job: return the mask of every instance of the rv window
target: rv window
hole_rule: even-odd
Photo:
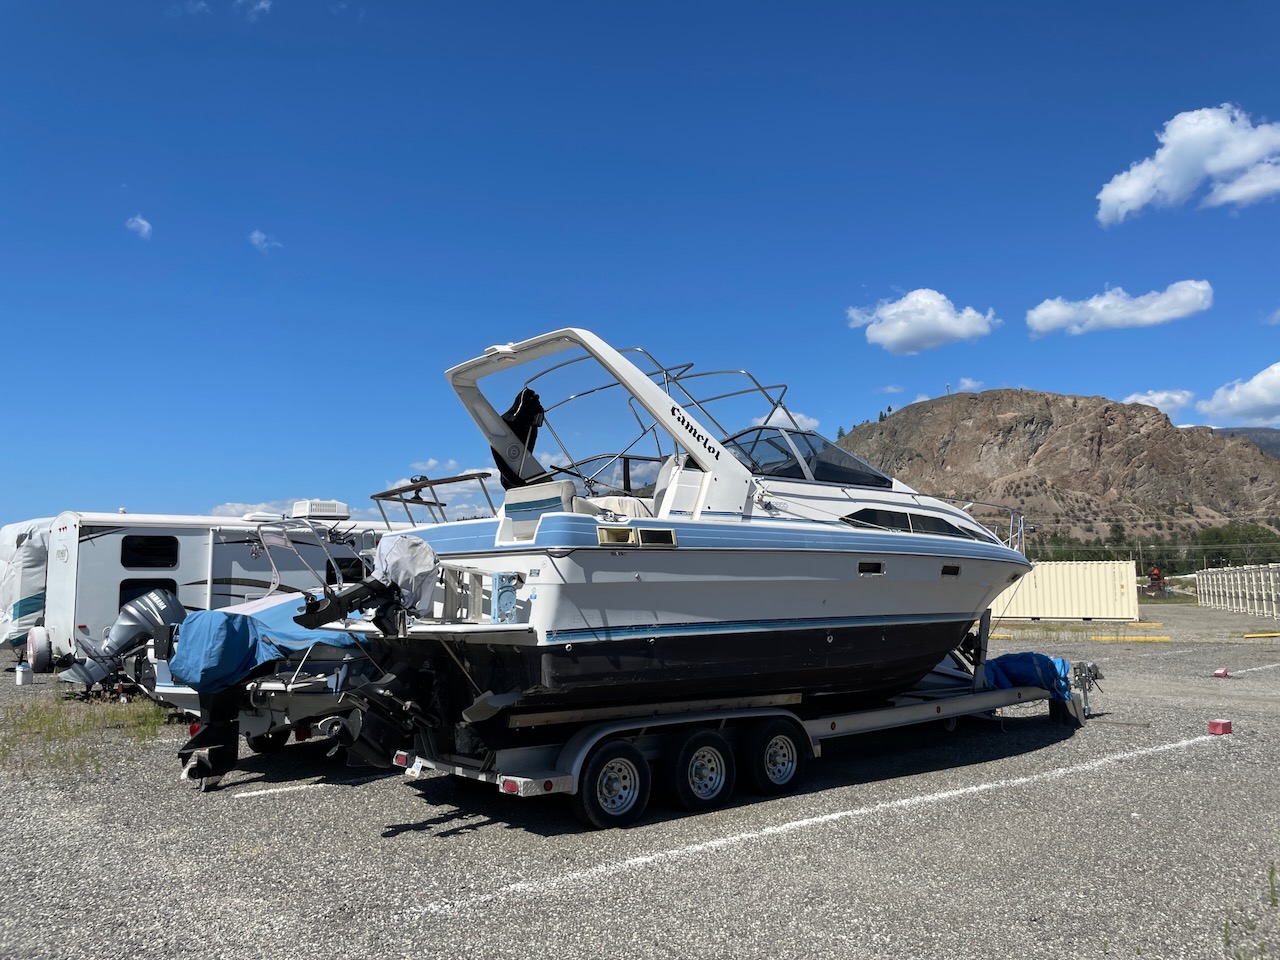
[[[126,568],[165,569],[176,568],[178,564],[178,538],[171,536],[141,535],[127,535],[122,538],[121,557],[121,565]]]
[[[119,602],[120,608],[136,599],[153,590],[161,589],[169,591],[176,596],[179,591],[175,580],[163,579],[129,579],[121,582],[119,589]]]

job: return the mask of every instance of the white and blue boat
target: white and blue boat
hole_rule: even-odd
[[[994,598],[1031,568],[1019,547],[1020,518],[1006,510],[998,534],[967,505],[920,494],[814,432],[783,404],[785,386],[765,386],[745,371],[700,372],[688,364],[666,367],[644,350],[618,350],[583,329],[564,329],[498,347],[447,371],[448,380],[494,453],[505,496],[492,515],[437,523],[383,538],[380,554],[404,553],[416,585],[401,591],[394,568],[345,592],[310,597],[299,623],[360,629],[348,616],[356,607],[376,607],[375,628],[388,648],[388,675],[354,696],[364,720],[350,731],[363,755],[386,763],[405,737],[429,738],[433,755],[478,755],[546,734],[546,724],[525,724],[521,718],[556,710],[599,711],[701,697],[732,698],[791,692],[857,705],[878,703],[911,687],[961,644]],[[457,491],[434,485],[430,496],[438,504]]]

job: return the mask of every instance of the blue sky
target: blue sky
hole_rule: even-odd
[[[1263,3],[893,4],[312,2],[308,0],[48,1],[0,10],[0,313],[10,429],[0,473],[0,523],[72,509],[226,514],[313,496],[369,507],[368,495],[411,475],[486,466],[486,452],[441,373],[487,346],[571,325],[702,368],[742,367],[792,388],[787,397],[828,436],[921,397],[1010,386],[1158,403],[1177,424],[1280,424],[1280,94],[1275,53],[1280,7]]]

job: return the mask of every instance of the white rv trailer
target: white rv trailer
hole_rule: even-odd
[[[363,575],[360,552],[373,549],[385,527],[380,523],[351,522],[346,505],[336,501],[299,501],[292,513],[327,531],[330,544],[300,549],[297,564],[280,568],[277,579],[257,532],[260,523],[281,518],[250,515],[246,518],[63,511],[50,524],[45,625],[29,633],[29,654],[33,669],[46,671],[82,654],[80,643],[99,643],[116,620],[122,606],[157,588],[172,591],[187,610],[216,609],[263,597],[274,589],[299,592],[318,589],[328,583],[358,580]]]
[[[53,518],[46,517],[17,522],[0,526],[0,648],[6,644],[22,655],[26,650],[28,630],[44,621],[46,574],[49,529]]]

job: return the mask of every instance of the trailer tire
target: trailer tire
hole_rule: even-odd
[[[793,722],[774,717],[755,724],[744,739],[740,764],[746,773],[747,780],[756,792],[767,795],[780,795],[794,789],[802,780],[809,750],[808,739]]]
[[[246,743],[249,749],[256,753],[262,754],[278,752],[287,744],[291,731],[287,729],[256,735],[246,735]]]
[[[47,628],[42,626],[33,627],[28,631],[26,645],[26,656],[33,672],[42,674],[51,672],[53,668],[52,642]]]
[[[652,775],[647,761],[637,747],[628,740],[614,739],[593,747],[584,764],[577,792],[573,796],[573,806],[576,814],[589,826],[604,829],[630,825],[642,817],[648,802],[652,785]]]
[[[723,736],[711,730],[698,730],[689,735],[681,745],[671,770],[673,787],[677,800],[684,809],[695,812],[713,809],[727,802],[733,790],[736,772],[736,764],[732,751]]]

